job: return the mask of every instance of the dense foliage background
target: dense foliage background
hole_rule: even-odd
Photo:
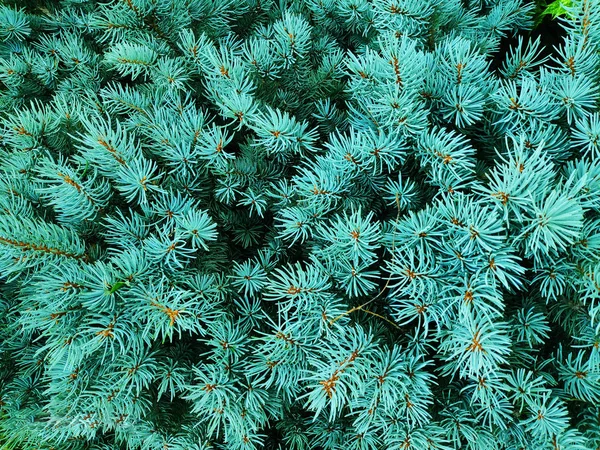
[[[556,1],[549,5],[516,0],[208,0],[16,1],[0,4],[0,444],[7,449],[199,449],[203,448],[370,449],[600,449],[600,123],[598,96],[600,77],[600,2],[593,0]]]

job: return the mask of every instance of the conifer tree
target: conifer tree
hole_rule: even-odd
[[[600,2],[593,0],[554,2],[548,10],[563,30],[558,46],[535,34],[536,5],[526,0],[0,0],[0,446],[7,449],[172,450],[229,449],[580,450],[600,448]]]

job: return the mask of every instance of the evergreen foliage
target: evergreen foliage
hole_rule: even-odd
[[[0,4],[0,443],[5,449],[238,449],[579,450],[600,448],[600,4],[597,0],[559,1],[563,41],[556,48],[528,35],[534,24],[536,5],[525,0],[7,0]]]

